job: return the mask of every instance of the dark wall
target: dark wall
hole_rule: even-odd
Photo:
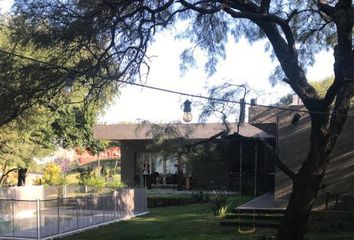
[[[241,179],[240,178],[240,138],[231,138],[224,140],[220,140],[216,143],[215,148],[210,149],[202,158],[190,160],[189,165],[192,169],[192,188],[197,189],[226,188],[235,191],[240,191],[240,180],[242,181],[242,191],[252,195],[254,191],[255,175],[255,164],[257,164],[257,190],[258,194],[273,190],[273,182],[269,174],[274,169],[273,165],[262,144],[257,141],[242,138],[242,153],[243,157],[242,164],[242,169],[243,173]],[[121,141],[121,167],[122,181],[131,187],[135,183],[134,178],[138,171],[136,163],[138,153],[147,152],[146,147],[149,142],[142,140],[129,140],[125,141]],[[257,147],[257,160],[255,163],[255,159],[256,145]],[[270,144],[274,144],[272,141]]]
[[[330,155],[330,160],[326,174],[323,180],[316,205],[323,205],[324,203],[325,194],[328,192],[341,195],[348,194],[354,194],[354,119],[348,119],[346,124],[342,132],[339,137],[335,147]],[[291,118],[285,116],[279,128],[279,148],[280,158],[295,171],[297,171],[306,157],[309,150],[310,142],[310,121],[309,117],[303,117],[297,126],[291,125]],[[292,188],[291,182],[282,172],[278,171],[276,177],[276,198],[283,199],[287,199]],[[352,109],[349,114],[354,114]]]
[[[240,191],[240,180],[242,184],[241,188],[242,192],[249,194],[254,194],[255,182],[256,180],[257,192],[258,195],[265,192],[271,191],[274,189],[272,177],[269,173],[274,169],[273,165],[265,151],[263,144],[261,142],[242,138],[242,173],[240,176],[240,138],[232,138],[225,140],[221,140],[217,142],[217,147],[205,157],[192,162],[194,185],[195,188],[202,188],[223,187],[235,191]],[[255,170],[257,174],[255,179]]]
[[[323,206],[325,202],[325,196],[327,192],[334,194],[347,195],[354,194],[354,119],[348,118],[343,130],[339,137],[335,147],[330,156],[330,160],[327,171],[322,183],[321,189],[317,198],[315,205],[319,207]],[[278,114],[279,118],[279,128],[278,132],[279,138],[278,142],[279,152],[279,158],[289,166],[293,171],[297,172],[308,153],[310,145],[310,120],[307,114],[301,113],[302,116],[298,125],[294,126],[291,122],[295,113],[282,111]],[[292,184],[289,178],[279,170],[277,168],[275,180],[275,200],[286,202],[292,189]],[[255,116],[250,116],[253,122],[272,119],[276,120],[274,111],[267,111],[259,108],[255,112]],[[354,109],[350,109],[349,115],[354,115]]]
[[[137,155],[140,152],[146,152],[146,146],[148,143],[148,141],[142,140],[128,140],[124,141],[121,141],[121,180],[129,186],[134,186],[135,184],[135,179],[134,181],[135,176]]]

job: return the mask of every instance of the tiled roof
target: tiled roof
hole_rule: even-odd
[[[152,138],[152,135],[149,133],[151,129],[152,124],[116,124],[112,125],[96,125],[94,128],[94,136],[96,139],[107,140],[147,140]],[[197,124],[191,123],[193,124],[176,124],[179,130],[183,135],[187,131],[191,131],[189,135],[191,139],[207,139],[221,132],[225,129],[224,125],[220,123],[213,123]],[[240,124],[240,128],[239,135],[246,137],[274,138],[274,136],[252,125],[247,123]],[[237,132],[237,123],[230,123],[229,126],[230,130],[230,134]],[[159,124],[160,126],[164,126],[164,124]]]

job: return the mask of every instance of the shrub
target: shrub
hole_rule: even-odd
[[[106,181],[104,177],[96,176],[98,177],[92,176],[88,178],[86,184],[88,186],[99,188],[102,188],[106,186]]]
[[[44,184],[49,185],[58,185],[63,183],[62,173],[61,170],[60,166],[54,163],[50,163],[45,166],[43,172],[44,170],[43,180]]]
[[[87,184],[92,175],[93,169],[91,168],[83,169],[85,168],[80,168],[78,169],[79,175],[77,176],[78,182],[78,184],[82,186],[87,186]]]
[[[231,203],[229,203],[228,204],[226,191],[213,191],[209,198],[209,204],[215,216],[224,216],[226,213]]]
[[[33,181],[33,185],[42,185],[43,183],[42,177],[37,176]]]
[[[192,194],[192,199],[198,202],[208,202],[209,200],[209,194],[205,193],[201,191],[200,192],[196,192]]]
[[[111,181],[108,181],[107,186],[107,187],[116,188],[122,188],[127,186],[122,182],[121,183],[120,175],[114,175],[111,177]]]

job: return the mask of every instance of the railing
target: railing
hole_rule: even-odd
[[[119,221],[147,213],[146,188],[137,188],[135,189],[125,189],[107,193],[74,197],[39,200],[28,200],[0,199],[0,239],[47,239],[66,234],[68,234],[117,221]]]
[[[325,196],[325,207],[324,205],[325,210],[330,210],[328,209],[335,210],[340,210],[353,211],[354,209],[354,196],[352,195],[347,195],[335,194],[328,192],[327,192]]]

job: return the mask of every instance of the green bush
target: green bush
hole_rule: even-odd
[[[79,175],[77,176],[78,184],[82,186],[87,186],[88,182],[92,175],[93,169],[91,168],[83,169],[85,168],[80,168],[78,169]]]
[[[201,191],[200,192],[196,192],[192,194],[192,199],[198,202],[208,202],[209,200],[209,194],[205,193]]]
[[[209,197],[209,204],[215,216],[224,216],[226,213],[231,203],[228,203],[228,201],[226,191],[213,191],[213,192]]]
[[[108,181],[107,183],[107,187],[116,188],[122,188],[127,186],[122,182],[121,183],[120,175],[115,175],[111,177],[111,181]]]
[[[43,183],[47,185],[59,185],[64,183],[60,166],[54,163],[50,163],[45,166],[43,172],[44,170],[43,179]]]
[[[86,184],[86,186],[94,187],[98,188],[102,188],[106,186],[106,179],[104,177],[98,176],[91,176],[91,177],[87,179]]]

